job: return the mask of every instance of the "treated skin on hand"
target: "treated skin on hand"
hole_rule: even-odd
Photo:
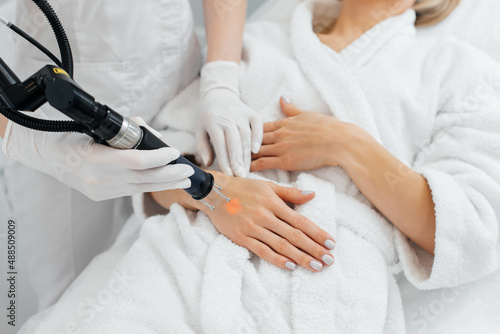
[[[231,201],[226,204],[225,207],[228,214],[233,215],[238,214],[243,208],[243,207],[240,201],[236,198],[237,199],[231,199]]]
[[[152,194],[153,198],[160,204],[166,208],[170,207],[172,203],[178,203],[189,209],[201,210],[207,214],[218,231],[237,244],[248,249],[261,258],[281,268],[289,270],[286,266],[287,262],[300,265],[313,272],[319,271],[326,263],[322,263],[325,255],[330,257],[333,263],[333,256],[330,251],[325,245],[326,240],[335,241],[330,235],[304,216],[300,215],[288,206],[286,202],[299,205],[304,204],[314,199],[315,194],[311,192],[303,193],[297,189],[284,187],[268,182],[231,177],[226,176],[218,172],[211,172],[214,176],[217,184],[223,187],[222,193],[232,200],[228,202],[213,192],[204,200],[214,206],[216,210],[211,210],[200,202],[194,200],[182,190],[160,192]],[[319,270],[311,266],[312,260],[315,266],[319,264]]]

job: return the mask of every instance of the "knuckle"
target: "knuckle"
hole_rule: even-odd
[[[276,212],[281,208],[282,204],[277,200],[268,200],[268,206],[269,208],[272,212]]]
[[[282,254],[285,252],[290,245],[290,243],[285,239],[279,238],[281,239],[277,241],[276,246],[276,251]]]
[[[273,131],[273,135],[277,142],[279,142],[283,141],[285,134],[285,130],[284,132],[283,128],[280,128],[274,132]]]
[[[256,209],[255,210],[255,215],[259,222],[266,223],[266,225],[270,225],[273,222],[268,213],[267,209],[260,207]],[[264,200],[266,200],[266,198],[261,199]]]
[[[269,132],[271,133],[266,133],[263,135],[263,139],[265,139],[271,142],[274,142],[276,139],[276,133],[274,132]]]
[[[315,256],[314,257],[321,259],[322,256],[325,255],[325,250],[320,246],[318,245],[314,247],[312,251],[314,253],[310,254]]]
[[[294,244],[298,244],[303,237],[305,236],[303,232],[301,230],[297,229],[293,229],[293,230],[290,234],[289,238],[290,242]]]
[[[267,253],[267,249],[264,247],[262,246],[260,246],[256,248],[255,253],[258,257],[263,258],[265,257]]]
[[[290,197],[294,195],[294,188],[286,187],[285,187],[283,191],[284,191],[285,195],[288,195],[286,196]]]
[[[256,168],[260,170],[261,169],[263,169],[264,165],[264,161],[263,159],[259,159],[255,161]]]
[[[243,223],[243,232],[250,236],[256,236],[258,233],[259,227],[255,224],[250,221],[248,221]]]
[[[324,231],[320,229],[319,230],[316,234],[315,237],[316,241],[317,240],[325,241],[326,239],[330,239],[329,238],[328,234]]]
[[[239,233],[236,233],[229,237],[229,239],[230,239],[236,244],[240,246],[243,246],[244,242],[244,238],[245,239],[243,235]]]
[[[300,230],[304,230],[308,225],[308,221],[307,218],[301,215],[298,215],[295,220],[294,225],[295,228]]]
[[[298,264],[299,262],[301,266],[308,269],[310,268],[310,263],[313,259],[309,256],[305,254],[301,255],[299,258]]]

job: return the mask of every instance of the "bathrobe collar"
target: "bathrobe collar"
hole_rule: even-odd
[[[352,72],[354,72],[364,65],[371,57],[391,39],[398,35],[416,36],[416,30],[415,25],[416,15],[415,11],[411,9],[400,15],[385,20],[373,27],[342,51],[339,54]]]
[[[377,19],[382,19],[383,21],[371,28],[356,40],[338,54],[344,61],[349,69],[354,73],[361,67],[382,47],[391,39],[398,35],[416,36],[416,30],[415,26],[416,14],[413,9],[408,10],[403,14],[383,20],[385,18],[389,16],[390,10],[374,13],[373,17]],[[332,21],[340,14],[341,2],[329,0],[309,0],[306,4],[307,10],[311,12],[312,16],[312,20],[310,20],[309,30],[320,31],[331,24]],[[335,53],[335,51],[325,45],[331,52]],[[323,45],[318,37],[317,42]]]
[[[357,124],[369,133],[381,144],[381,138],[372,111],[364,94],[352,74],[359,68],[394,36],[402,34],[415,34],[415,12],[411,9],[401,15],[387,19],[371,29],[339,54],[321,42],[313,30],[313,24],[315,28],[330,22],[332,17],[336,17],[340,9],[340,3],[329,1],[310,1],[299,4],[294,12],[291,22],[291,41],[294,54],[302,70],[330,108],[335,117],[343,121]]]

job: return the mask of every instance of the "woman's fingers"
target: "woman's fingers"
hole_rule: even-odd
[[[336,245],[335,239],[326,232],[304,216],[296,212],[287,206],[283,206],[278,209],[276,213],[277,217],[281,219],[289,224],[296,229],[301,231],[304,233],[317,244],[330,250],[334,249]]]
[[[279,157],[263,157],[258,159],[251,162],[251,171],[259,171],[273,169],[281,169],[282,161]]]
[[[295,262],[284,256],[276,252],[270,247],[266,244],[258,240],[251,237],[247,237],[244,241],[245,244],[242,246],[248,249],[261,258],[280,268],[290,270],[294,270],[296,266]]]
[[[274,132],[263,133],[262,145],[267,145],[274,144],[276,141],[276,137]]]
[[[315,259],[329,266],[334,263],[334,258],[332,254],[322,245],[313,240],[302,231],[298,229],[292,227],[284,222],[281,222],[281,224],[276,224],[271,228],[273,228],[273,232],[284,238],[290,242],[290,244],[297,248],[299,248],[305,253],[306,253]],[[318,270],[311,261],[307,261],[308,265],[314,269]],[[293,256],[292,259],[298,260]],[[302,265],[302,261],[298,263]]]
[[[325,249],[313,241],[301,231],[293,228],[284,222],[274,219],[272,226],[272,230],[268,230],[264,228],[259,229],[259,234],[256,238],[273,248],[276,252],[285,256],[293,260],[298,264],[303,267],[314,272],[320,271],[323,267],[323,264],[332,265],[334,261],[333,256]]]
[[[311,221],[285,205],[277,205],[275,214],[282,220],[286,222],[295,228],[302,231],[317,243],[329,249],[334,249],[336,245],[334,238]],[[312,191],[303,191],[293,188],[279,186],[274,184],[275,192],[282,200],[296,204],[303,204],[312,200],[315,195]]]
[[[258,159],[262,157],[280,156],[283,150],[283,146],[278,144],[275,144],[271,145],[263,145],[260,149],[259,153],[257,154],[253,154],[252,157],[254,159]]]
[[[273,188],[275,192],[283,201],[301,205],[306,203],[314,199],[315,195],[314,191],[306,190],[300,190],[295,188],[279,186],[278,184],[270,183],[271,187]],[[283,206],[286,207],[288,206]]]
[[[282,126],[282,122],[280,121],[275,121],[273,122],[268,122],[263,124],[263,131],[264,133],[268,133],[273,132],[277,130]]]
[[[284,97],[283,96],[280,100],[281,109],[286,117],[293,117],[301,114],[305,112],[301,110],[296,107],[293,103],[289,102],[287,102],[288,99]]]

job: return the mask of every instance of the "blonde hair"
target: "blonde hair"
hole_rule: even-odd
[[[430,26],[436,24],[440,22],[448,16],[459,4],[460,0],[418,0],[413,7],[417,15],[417,17],[415,25],[418,27]]]

